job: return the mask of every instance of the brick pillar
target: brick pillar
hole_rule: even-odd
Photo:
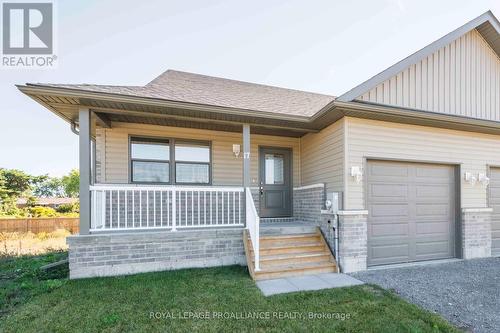
[[[464,259],[481,258],[491,256],[492,231],[491,226],[491,214],[493,210],[492,208],[464,208],[462,211],[462,255]]]
[[[338,261],[342,272],[346,273],[351,272],[362,271],[367,269],[367,223],[368,211],[350,210],[352,211],[339,211],[339,246]]]

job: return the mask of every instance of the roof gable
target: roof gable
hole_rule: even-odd
[[[346,102],[352,101],[365,94],[376,87],[407,69],[412,65],[414,65],[445,47],[456,40],[470,32],[476,30],[499,58],[500,56],[500,24],[497,18],[493,14],[489,11],[474,19],[443,37],[404,59],[340,96],[336,100]]]

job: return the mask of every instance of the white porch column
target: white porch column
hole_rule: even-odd
[[[79,111],[79,163],[80,181],[79,190],[80,212],[80,235],[89,234],[91,210],[90,203],[90,179],[91,157],[91,124],[90,119],[91,117],[89,108],[81,108]]]
[[[243,185],[246,189],[246,187],[250,187],[251,180],[250,169],[250,125],[248,124],[244,124],[243,127]]]

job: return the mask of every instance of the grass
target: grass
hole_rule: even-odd
[[[0,232],[0,257],[15,256],[36,255],[58,251],[67,250],[66,238],[72,234],[67,230],[63,229],[59,229],[52,232],[42,232],[38,233],[26,232]]]
[[[49,273],[40,273],[38,268],[48,262],[61,259],[65,253],[54,253],[36,257],[5,258],[0,260],[1,282],[1,302],[0,332],[154,332],[158,331],[179,332],[203,331],[208,332],[288,332],[292,331],[326,332],[459,332],[443,319],[403,300],[391,292],[369,285],[346,288],[278,295],[266,298],[262,295],[248,275],[245,268],[237,266],[205,269],[194,269],[136,275],[132,276],[75,280],[67,280],[65,268]],[[260,316],[260,319],[237,319],[230,316]],[[326,318],[310,318],[309,313]],[[295,316],[295,318],[277,318],[280,316]]]
[[[67,252],[54,252],[40,256],[28,256],[12,257],[0,256],[0,320],[8,314],[20,306],[28,302],[37,295],[46,294],[64,284],[67,280],[68,269],[68,265],[48,271],[41,271],[40,267],[49,263],[58,261],[67,258]]]

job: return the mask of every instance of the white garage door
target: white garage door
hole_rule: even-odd
[[[455,170],[454,166],[398,162],[376,161],[369,161],[367,168],[367,203],[369,212],[368,223],[368,266],[438,259],[455,257],[455,234],[456,202]]]
[[[500,168],[495,168],[491,169],[490,176],[491,181],[489,187],[490,196],[489,205],[493,208],[492,221],[492,256],[500,256]]]

